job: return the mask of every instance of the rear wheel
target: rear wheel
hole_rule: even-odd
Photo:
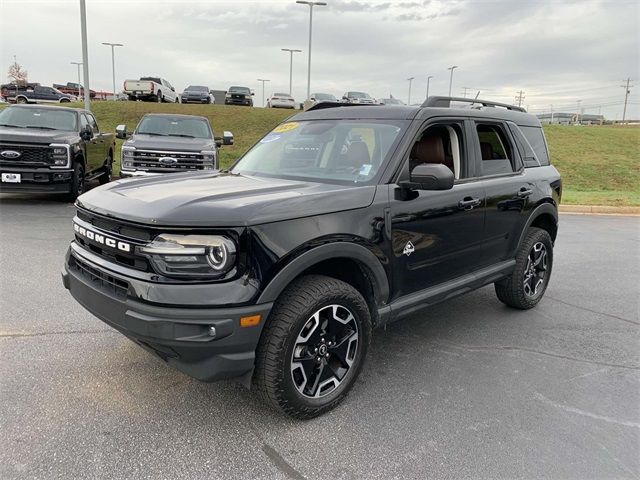
[[[25,104],[27,103],[27,99],[24,97],[19,97],[16,99],[16,103],[21,104]]]
[[[69,192],[66,197],[68,201],[73,202],[80,195],[85,192],[85,171],[82,163],[78,162],[74,164],[74,169]]]
[[[352,387],[364,363],[371,335],[370,313],[362,295],[349,284],[333,278],[317,275],[310,275],[298,279],[286,289],[277,301],[264,328],[256,354],[256,368],[253,381],[258,393],[263,400],[277,409],[293,417],[303,419],[312,418],[332,409],[342,401]]]
[[[521,309],[530,309],[537,305],[545,293],[551,274],[553,259],[553,244],[549,233],[543,229],[532,227],[528,231],[516,256],[516,265],[511,275],[495,284],[495,289],[498,299],[510,307]]]
[[[161,92],[159,91],[157,94],[157,103],[162,103],[163,99]]]
[[[60,100],[60,103],[68,103],[71,101],[68,99],[64,98]]]

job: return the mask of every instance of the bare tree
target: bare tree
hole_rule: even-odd
[[[7,75],[8,79],[12,82],[18,84],[23,84],[27,83],[28,72],[15,60],[9,67]]]

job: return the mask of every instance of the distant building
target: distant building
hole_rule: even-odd
[[[542,124],[575,124],[577,123],[585,125],[596,124],[601,124],[606,122],[606,118],[602,115],[584,114],[555,112],[553,113],[548,113],[538,114],[537,117]]]

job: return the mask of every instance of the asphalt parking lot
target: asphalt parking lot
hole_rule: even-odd
[[[47,197],[0,195],[0,433],[0,478],[247,478],[340,479],[363,478],[637,478],[640,474],[640,330],[639,307],[640,264],[640,217],[562,215],[552,280],[544,300],[534,311],[512,311],[497,301],[491,286],[445,303],[375,333],[366,369],[349,397],[337,410],[309,422],[294,421],[265,408],[245,388],[232,382],[202,384],[175,371],[90,315],[63,288],[59,274],[71,232],[73,206]]]

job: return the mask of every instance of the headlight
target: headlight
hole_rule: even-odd
[[[50,144],[51,150],[51,159],[53,162],[51,166],[53,168],[68,168],[70,164],[70,153],[68,145],[56,144]]]
[[[204,169],[211,169],[215,168],[215,152],[213,151],[202,151],[201,153],[204,165]]]
[[[235,265],[236,255],[235,243],[230,239],[222,236],[161,234],[149,244],[143,247],[138,247],[140,253],[148,257],[157,271],[162,274],[171,277],[212,278],[221,277]]]
[[[231,98],[231,94],[230,93],[226,93],[228,94],[225,94],[225,98]]]

